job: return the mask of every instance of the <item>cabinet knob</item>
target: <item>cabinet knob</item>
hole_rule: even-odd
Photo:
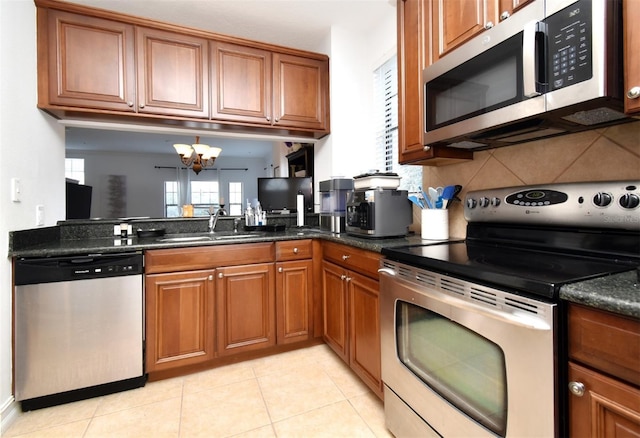
[[[342,258],[343,261],[345,261],[349,259],[350,257],[350,255],[343,255]]]
[[[500,15],[500,21],[505,20],[510,17],[510,13],[507,11],[503,11]]]
[[[340,277],[342,281],[346,280],[348,277],[344,274],[343,273]]]
[[[277,116],[274,120],[275,123],[278,123],[279,122],[279,118]]]
[[[139,108],[144,108],[145,107],[144,103],[141,103],[139,106]]]
[[[213,275],[209,275],[208,278],[209,281],[212,281],[213,279]]]
[[[279,273],[282,273],[283,272],[283,268],[281,267],[279,267],[278,270]]]
[[[490,29],[494,27],[494,26],[493,22],[490,21],[486,23],[484,27],[486,29]]]
[[[223,277],[224,279],[224,275],[221,271],[219,274],[218,272],[218,278],[222,279]]]
[[[424,152],[429,152],[431,150],[431,146],[424,146],[423,149]]]
[[[346,281],[348,282],[352,280],[352,278],[348,276],[346,276]]]
[[[581,397],[584,395],[585,391],[585,385],[582,383],[573,381],[569,383],[569,389],[572,394]]]
[[[134,105],[132,101],[128,101],[127,103],[128,107],[133,107],[133,105]]]
[[[271,120],[270,116],[268,116],[267,115],[266,120],[270,122]]]
[[[640,86],[634,86],[636,87],[632,87],[627,93],[627,97],[630,99],[635,99],[639,97],[640,97]]]
[[[294,247],[293,252],[294,254],[298,254],[299,251],[297,247]]]

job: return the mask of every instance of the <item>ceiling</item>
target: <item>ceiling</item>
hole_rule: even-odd
[[[366,32],[372,29],[390,15],[395,16],[395,0],[72,0],[73,3],[119,12],[253,40],[304,50],[317,51],[333,26],[345,27]],[[193,135],[173,135],[144,132],[131,132],[116,130],[91,129],[87,127],[67,126],[67,149],[85,149],[172,152],[171,144],[177,142],[194,143]],[[222,144],[224,155],[243,157],[270,156],[271,148],[267,147],[264,140],[227,138],[215,139],[214,135],[202,133],[201,142]]]

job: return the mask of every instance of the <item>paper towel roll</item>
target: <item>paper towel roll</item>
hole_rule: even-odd
[[[304,198],[303,194],[299,193],[296,200],[297,204],[296,206],[297,212],[297,226],[302,227],[300,226],[304,226]]]

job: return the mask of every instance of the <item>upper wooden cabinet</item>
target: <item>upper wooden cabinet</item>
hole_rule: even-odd
[[[143,27],[136,27],[138,90],[138,111],[147,113],[190,117],[209,118],[209,91],[208,40],[201,38]]]
[[[625,112],[629,114],[640,112],[640,54],[637,49],[640,38],[640,28],[638,25],[640,18],[640,2],[636,0],[624,0],[623,5],[623,26],[625,34],[624,41],[625,106]]]
[[[39,106],[57,105],[76,107],[90,107],[99,109],[129,112],[135,111],[135,87],[136,83],[134,45],[135,37],[134,26],[118,22],[54,10],[39,11],[38,35],[40,45],[46,45],[46,50],[39,50],[39,67],[46,67],[45,71],[39,70]]]
[[[212,88],[212,119],[271,125],[272,101],[271,52],[264,50],[240,45],[221,42],[211,42],[211,71],[215,82]]]
[[[99,120],[182,126],[194,128],[285,135],[290,134],[298,137],[319,138],[329,133],[329,74],[328,57],[324,55],[240,39],[54,0],[36,0],[38,11],[38,106],[59,118],[81,117]]]
[[[323,131],[327,129],[329,116],[328,90],[328,60],[319,60],[278,53],[273,54],[274,100],[274,110],[273,123],[277,126],[282,126],[314,129]]]
[[[423,147],[424,120],[422,70],[433,62],[432,47],[431,21],[432,13],[430,0],[402,0],[397,3],[398,55],[398,102],[399,152],[398,161],[402,164],[444,165],[474,158],[471,151],[442,147]]]

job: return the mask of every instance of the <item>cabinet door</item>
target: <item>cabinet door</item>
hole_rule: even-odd
[[[381,363],[379,309],[379,282],[349,271],[347,281],[349,293],[350,349],[350,366],[374,392],[382,399]]]
[[[212,119],[226,120],[271,125],[271,98],[272,94],[271,55],[269,51],[232,44],[219,42],[211,42],[211,66],[213,87],[212,92]]]
[[[322,295],[324,340],[343,360],[348,363],[348,327],[347,323],[348,313],[347,302],[346,274],[345,270],[329,262],[322,262],[322,285],[323,291]]]
[[[251,350],[259,349],[274,345],[276,340],[275,321],[274,263],[269,263],[228,267],[217,269],[216,282],[216,289],[218,340],[218,355],[223,356]]]
[[[499,8],[498,19],[500,22],[505,20],[509,18],[512,14],[516,12],[523,7],[536,0],[499,0]]]
[[[39,46],[47,47],[48,72],[39,72],[39,80],[46,82],[40,84],[40,104],[44,106],[48,104],[130,112],[134,111],[135,86],[134,35],[133,26],[122,23],[48,9],[47,32],[40,36]],[[48,103],[42,100],[48,95]]]
[[[284,344],[307,340],[311,337],[310,333],[312,308],[312,276],[313,264],[311,260],[294,261],[276,263],[276,304],[277,326],[277,344]]]
[[[495,25],[497,21],[497,0],[472,0],[458,1],[432,0],[432,25],[433,51],[434,61],[440,58],[470,39],[482,32],[487,28]]]
[[[204,362],[214,358],[214,291],[213,270],[146,275],[146,371],[151,372]]]
[[[273,124],[277,126],[304,128],[320,131],[328,130],[329,89],[328,84],[328,61],[324,61],[296,56],[274,53],[273,57],[274,105],[274,117]]]
[[[638,24],[640,21],[640,2],[637,0],[623,0],[624,55],[625,93],[625,112],[629,114],[634,114],[640,112],[640,52],[637,50],[640,39],[640,28]]]
[[[138,73],[138,111],[146,113],[190,117],[209,118],[208,40],[194,36],[162,31],[138,26],[136,30]]]
[[[583,395],[569,394],[569,432],[571,437],[600,437],[605,438],[626,437],[640,437],[640,390],[571,362],[569,362],[569,380],[574,388],[578,385],[583,385],[584,391]]]

